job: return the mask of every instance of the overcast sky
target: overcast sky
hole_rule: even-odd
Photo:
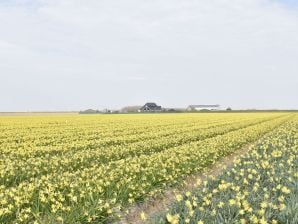
[[[298,5],[295,0],[131,0],[0,0],[0,111],[80,110],[90,108],[120,108],[126,105],[140,105],[148,101],[152,101],[164,106],[183,107],[189,104],[219,104],[224,107],[241,108],[298,108]]]

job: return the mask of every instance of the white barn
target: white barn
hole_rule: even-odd
[[[187,111],[201,111],[203,110],[216,111],[220,110],[220,105],[190,105],[187,107]]]

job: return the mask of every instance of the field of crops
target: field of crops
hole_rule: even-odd
[[[260,163],[259,167],[250,169],[255,181],[265,178],[259,170],[263,165],[268,167],[268,177],[280,179],[269,172],[275,171],[270,162],[271,156],[268,150],[261,151],[267,147],[277,147],[273,154],[280,160],[286,159],[288,164],[281,163],[283,167],[280,172],[287,172],[297,186],[297,174],[290,167],[297,164],[297,133],[297,115],[278,113],[249,113],[207,114],[173,114],[95,115],[26,116],[0,117],[0,223],[98,223],[111,222],[129,206],[161,193],[167,187],[179,185],[185,177],[199,172],[204,168],[213,164],[219,159],[248,144],[256,141],[265,134],[275,130],[280,130],[259,144],[259,154],[251,154],[252,158]],[[191,219],[183,206],[179,205],[173,214],[168,214],[168,220],[160,218],[159,222],[167,222],[172,216],[182,220]],[[243,174],[237,177],[250,181],[249,177],[245,178],[247,162],[240,162],[230,175]],[[234,185],[238,192],[232,212],[237,212],[236,207],[241,201],[246,192]],[[281,189],[291,191],[292,187],[281,182]],[[260,182],[256,189],[260,191],[269,184]],[[193,208],[193,215],[199,218],[202,214]],[[275,185],[267,186],[267,191],[271,191]],[[208,193],[209,206],[213,203]],[[226,182],[231,182],[228,178],[235,178],[228,175]],[[263,200],[260,195],[256,201]],[[240,179],[236,184],[242,184]],[[280,204],[274,204],[280,209]],[[226,204],[226,200],[220,199]]]
[[[155,220],[154,223],[170,223],[174,224],[183,223],[256,223],[264,224],[269,223],[285,223],[294,224],[298,223],[298,130],[298,118],[283,125],[255,144],[252,148],[250,152],[242,156],[234,162],[234,166],[226,170],[219,176],[215,178],[211,178],[203,183],[193,192],[187,192],[184,194],[176,195],[176,201],[171,207],[170,211]]]

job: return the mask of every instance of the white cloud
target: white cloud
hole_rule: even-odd
[[[1,41],[0,39],[0,48],[12,48],[17,47],[15,45],[6,41]]]
[[[60,110],[66,108],[81,109],[90,105],[102,105],[115,107],[127,104],[139,104],[148,99],[152,99],[164,104],[180,106],[204,102],[218,103],[238,107],[298,107],[296,100],[298,80],[297,76],[298,68],[296,61],[298,54],[298,18],[297,9],[291,8],[276,1],[262,0],[156,0],[152,1],[138,0],[92,0],[88,1],[74,0],[13,1],[9,4],[0,5],[0,90],[1,110],[26,110],[55,108]],[[104,94],[113,90],[108,96]],[[151,91],[141,91],[149,88]],[[8,98],[7,92],[11,93]]]

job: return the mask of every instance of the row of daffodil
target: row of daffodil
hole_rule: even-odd
[[[201,140],[242,128],[251,125],[266,121],[269,118],[252,120],[231,121],[227,121],[219,123],[210,122],[210,124],[198,125],[195,128],[191,127],[187,131],[183,128],[176,127],[177,132],[170,135],[162,135],[158,138],[151,137],[151,138],[147,140],[139,141],[124,145],[115,145],[102,147],[97,150],[84,149],[76,150],[70,150],[63,154],[56,153],[53,149],[53,154],[43,154],[38,156],[34,154],[30,157],[22,155],[12,154],[5,154],[0,160],[1,164],[0,179],[0,184],[4,185],[8,187],[17,185],[24,181],[27,181],[34,177],[35,178],[46,175],[50,173],[65,172],[73,172],[77,170],[84,169],[99,164],[105,164],[117,160],[136,156],[152,154],[169,148],[187,143]]]
[[[180,183],[183,178],[202,169],[207,166],[213,164],[218,158],[230,154],[236,149],[258,138],[292,117],[286,114],[281,115],[263,114],[245,114],[240,115],[232,114],[228,115],[210,115],[209,122],[218,116],[225,119],[232,118],[236,121],[236,126],[229,122],[224,123],[220,127],[223,131],[211,132],[203,138],[199,137],[193,141],[187,142],[147,153],[129,155],[105,163],[95,162],[90,166],[78,158],[78,169],[75,162],[69,164],[74,167],[69,169],[61,163],[62,169],[55,168],[39,175],[32,175],[14,184],[8,186],[0,184],[0,222],[7,223],[83,223],[92,222],[96,223],[107,222],[127,205],[160,193],[166,186]],[[190,116],[189,120],[193,122],[198,115],[175,115],[169,116],[173,119],[187,121],[187,117]],[[209,126],[202,129],[197,129],[192,134],[209,130],[216,129],[219,124]],[[49,162],[48,170],[55,164],[50,156],[44,156]],[[158,141],[167,143],[169,139],[162,137]],[[139,147],[147,147],[146,151],[152,148],[140,144]],[[246,125],[240,125],[238,118]],[[86,150],[87,155],[93,150]],[[159,120],[161,115],[155,115]],[[29,168],[31,162],[29,158],[28,163]],[[119,153],[124,149],[119,148]],[[70,156],[69,161],[74,159]],[[173,124],[173,128],[178,127]],[[248,117],[252,119],[243,119]],[[26,171],[23,175],[27,175]]]
[[[186,131],[192,128],[197,128],[198,126],[222,122],[220,123],[228,122],[232,120],[247,119],[243,114],[233,116],[224,115],[212,116],[199,116],[191,115],[187,120],[185,116],[166,116],[162,115],[145,117],[144,121],[131,117],[132,121],[125,119],[121,120],[122,116],[114,117],[119,123],[111,122],[106,125],[105,116],[87,117],[79,117],[82,119],[72,119],[72,117],[65,117],[66,122],[63,123],[62,117],[56,118],[57,121],[52,118],[44,118],[47,123],[42,118],[26,119],[22,124],[18,119],[10,126],[4,125],[6,120],[2,121],[0,128],[0,142],[2,149],[0,154],[18,154],[31,156],[33,154],[42,155],[44,152],[49,153],[53,151],[62,153],[66,151],[81,148],[94,148],[102,146],[117,145],[148,139],[153,137],[157,138],[163,135],[170,135],[178,131]],[[260,115],[254,117],[257,119],[266,119],[278,116],[271,113],[271,115]],[[38,121],[43,121],[42,126]]]
[[[119,140],[124,139],[127,137],[131,138],[139,135],[139,139],[144,134],[161,128],[165,130],[172,125],[180,126],[186,124],[187,127],[193,123],[185,122],[185,119],[178,119],[176,123],[171,122],[167,117],[163,117],[164,119],[156,117],[149,117],[143,120],[133,119],[127,119],[117,116],[112,120],[111,117],[103,116],[80,116],[79,119],[73,116],[69,117],[39,117],[25,118],[22,120],[14,118],[0,119],[1,125],[0,142],[5,148],[5,152],[16,153],[25,153],[28,145],[29,153],[31,154],[33,150],[29,151],[34,146],[38,147],[33,151],[35,152],[43,149],[43,146],[48,147],[50,151],[52,146],[67,150],[79,145],[80,140],[84,140],[83,144],[86,148],[86,143],[93,140],[101,140],[103,144],[115,141],[119,144]],[[63,147],[69,138],[74,141],[73,145],[67,145],[70,147]],[[117,140],[117,137],[123,137],[121,138]],[[151,118],[154,122],[150,122]],[[202,119],[198,119],[199,121],[203,121]]]
[[[291,224],[298,223],[298,126],[298,115],[297,117],[258,141],[247,154],[236,160],[231,168],[227,168],[221,175],[215,178],[210,178],[202,183],[198,182],[198,189],[193,192],[187,192],[183,195],[180,194],[176,195],[176,202],[171,206],[166,214],[155,217],[149,222],[156,223],[169,223],[173,224],[184,223],[199,224],[208,223],[243,223],[268,224],[287,223]],[[146,215],[142,214],[143,219],[146,219]]]

